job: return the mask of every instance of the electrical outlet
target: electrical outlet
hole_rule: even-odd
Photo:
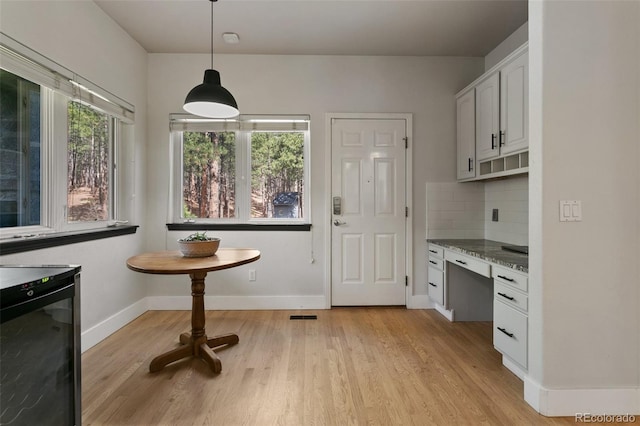
[[[252,269],[250,269],[249,272],[249,281],[256,281],[256,270]]]
[[[494,222],[498,222],[499,214],[499,209],[493,209],[492,212],[492,221]]]

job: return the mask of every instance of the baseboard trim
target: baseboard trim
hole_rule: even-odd
[[[81,333],[81,349],[83,353],[149,310],[191,310],[193,299],[189,296],[152,296],[141,299]],[[324,296],[213,296],[209,297],[205,296],[205,309],[212,310],[271,310],[326,309]]]
[[[97,344],[148,310],[147,297],[140,300],[116,313],[104,320],[81,333],[81,352],[84,352]]]
[[[502,359],[502,364],[509,370],[519,378],[519,379],[524,381],[524,376],[525,378],[526,372],[522,369],[523,368],[510,359],[510,358],[503,354]]]
[[[407,304],[407,309],[433,309],[434,305],[430,298],[426,295],[414,295],[410,296]]]
[[[436,303],[435,305],[435,309],[452,323],[454,320],[454,311],[452,310],[447,310],[443,307],[440,305]]]
[[[211,296],[209,297],[205,296],[205,310],[267,310],[326,309],[325,299],[324,296]],[[192,300],[191,296],[148,296],[148,310],[191,310]]]
[[[546,389],[526,375],[524,381],[524,400],[543,416],[575,416],[580,414],[601,415],[640,415],[640,388],[582,389]]]

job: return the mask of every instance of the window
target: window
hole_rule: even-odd
[[[182,165],[182,212],[185,219],[203,218],[208,219],[235,218],[235,132],[210,132],[183,132]]]
[[[298,218],[303,217],[302,206],[301,204],[304,186],[304,134],[300,132],[251,132],[251,218]]]
[[[190,222],[240,223],[264,224],[269,223],[309,223],[308,213],[309,195],[307,190],[309,175],[309,121],[308,116],[271,117],[267,116],[240,116],[238,120],[217,121],[176,114],[171,117],[173,153],[173,223]]]
[[[108,221],[116,218],[114,189],[116,185],[115,164],[118,137],[122,126],[133,123],[133,107],[87,81],[5,36],[0,34],[0,214],[0,237],[7,237],[94,228],[106,226]]]
[[[39,225],[41,216],[40,193],[41,170],[40,163],[41,146],[40,141],[40,86],[30,81],[4,70],[0,69],[0,227],[10,227]]]
[[[92,221],[103,221],[111,219],[111,155],[113,119],[108,115],[76,101],[69,101],[68,105],[67,184],[67,223],[74,223]]]

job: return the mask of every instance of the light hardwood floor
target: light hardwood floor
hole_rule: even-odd
[[[170,365],[156,373],[148,373],[148,364],[153,357],[178,344],[178,334],[189,330],[190,311],[149,311],[85,353],[82,359],[83,425],[448,425],[509,425],[574,424],[574,418],[546,418],[538,414],[523,401],[523,383],[501,364],[501,356],[493,349],[491,323],[450,323],[434,311],[393,308],[336,308],[319,311],[206,311],[207,335],[237,332],[240,343],[218,352],[222,361],[222,373],[215,376],[201,359],[187,359]],[[317,320],[289,320],[291,314],[317,315]]]

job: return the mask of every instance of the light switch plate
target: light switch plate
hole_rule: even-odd
[[[561,222],[571,222],[582,221],[581,200],[560,200],[560,209],[559,213]]]

